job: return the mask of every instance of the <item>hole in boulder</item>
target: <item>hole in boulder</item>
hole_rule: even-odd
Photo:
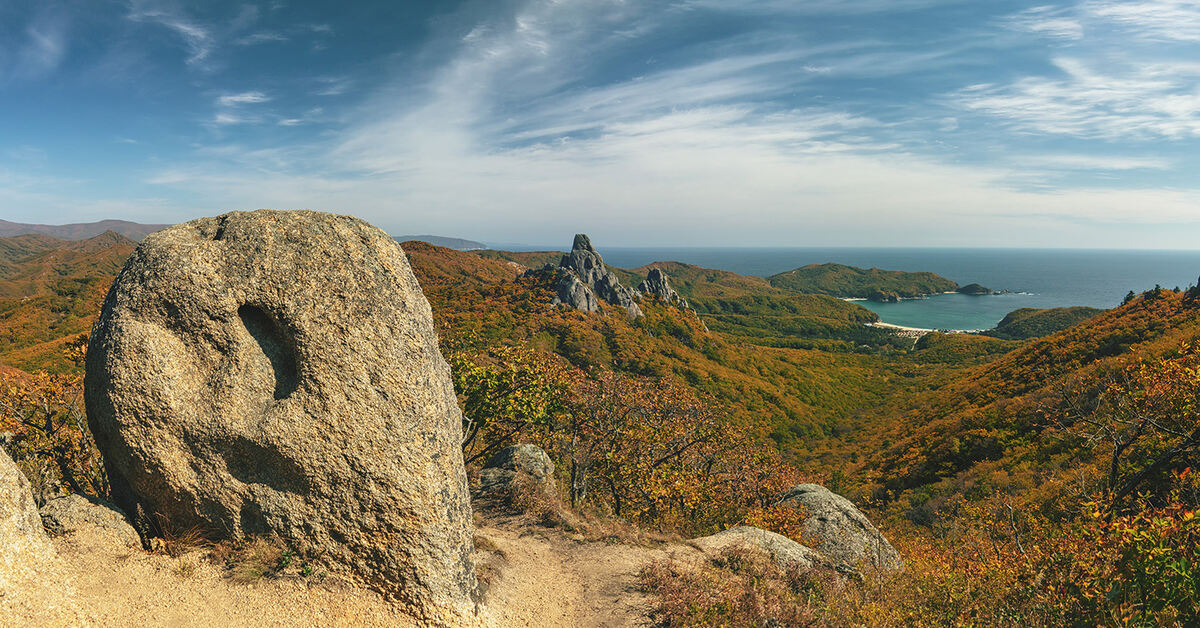
[[[272,368],[275,382],[274,391],[274,399],[279,400],[287,398],[296,388],[298,384],[297,369],[294,348],[290,339],[280,325],[264,310],[249,304],[243,304],[238,311],[238,315],[244,326],[268,360]]]

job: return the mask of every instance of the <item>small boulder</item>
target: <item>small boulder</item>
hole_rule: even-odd
[[[525,476],[544,490],[551,493],[555,491],[554,465],[544,450],[532,444],[523,444],[504,448],[492,456],[485,465],[481,473],[480,484],[481,491],[491,492],[509,489],[519,476]]]
[[[820,485],[812,484],[803,484],[794,487],[785,493],[779,503],[802,511],[805,515],[803,532],[806,538],[820,539],[816,549],[831,559],[848,567],[855,568],[862,564],[884,570],[900,570],[903,565],[900,555],[887,540],[850,501]]]
[[[785,571],[793,569],[807,570],[828,563],[819,552],[779,534],[751,526],[737,526],[709,536],[693,539],[691,543],[712,558],[732,547],[746,547],[764,551],[769,554],[778,567]]]
[[[48,501],[40,510],[41,520],[45,529],[53,534],[67,534],[89,528],[99,532],[105,537],[122,546],[141,548],[141,539],[120,509],[98,498],[79,494],[72,494]]]

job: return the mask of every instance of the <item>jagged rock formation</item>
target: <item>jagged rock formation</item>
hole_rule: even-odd
[[[651,268],[646,277],[638,286],[637,290],[644,295],[650,295],[659,298],[665,302],[675,304],[684,308],[691,309],[688,304],[670,285],[668,275],[659,268]]]
[[[903,567],[900,555],[887,540],[850,501],[820,485],[812,484],[802,484],[792,488],[784,494],[779,503],[802,511],[805,517],[804,524],[805,538],[820,539],[817,550],[834,561],[850,568],[856,568],[862,564],[885,570],[895,570]]]
[[[634,318],[643,315],[636,302],[637,292],[621,284],[617,276],[606,267],[601,257],[585,234],[576,234],[573,242],[572,251],[561,259],[559,267],[572,272],[601,299],[609,303],[622,307]]]
[[[795,568],[805,570],[828,563],[819,552],[779,534],[751,526],[737,526],[709,536],[693,539],[692,543],[708,555],[715,556],[732,547],[746,547],[761,550],[769,554],[778,567],[785,571]]]
[[[112,286],[91,337],[84,382],[88,419],[104,459],[115,503],[140,522],[182,529],[196,526],[216,539],[273,533],[338,572],[391,596],[427,625],[460,625],[474,620],[473,526],[461,449],[461,418],[447,365],[439,351],[428,304],[399,245],[386,233],[356,218],[315,212],[259,210],[199,219],[148,236],[135,251]]]
[[[137,533],[127,520],[125,514],[114,506],[97,498],[78,494],[72,494],[48,501],[40,510],[41,521],[46,530],[54,534],[67,534],[89,527],[94,529],[121,546],[141,548],[142,542]]]
[[[521,444],[502,449],[489,459],[481,472],[480,489],[488,492],[508,490],[519,477],[524,476],[548,493],[553,493],[555,489],[554,465],[544,450],[532,444]]]
[[[599,301],[592,289],[582,282],[576,274],[562,271],[556,284],[556,292],[552,305],[566,304],[578,310],[588,312],[595,312],[600,310]],[[548,267],[542,272],[560,272],[552,267]]]

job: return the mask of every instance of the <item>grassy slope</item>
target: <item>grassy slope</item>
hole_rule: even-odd
[[[831,263],[809,265],[769,277],[768,281],[774,287],[792,292],[825,294],[840,297],[866,298],[874,291],[894,293],[902,297],[913,297],[955,290],[958,284],[930,272],[912,272],[866,269]]]

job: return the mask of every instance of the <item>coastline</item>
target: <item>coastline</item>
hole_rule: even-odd
[[[986,329],[970,330],[958,329],[935,329],[911,327],[878,321],[871,323],[864,323],[865,326],[882,328],[894,330],[898,332],[902,332],[924,334],[929,333],[966,334],[977,334],[984,331],[989,331]]]

